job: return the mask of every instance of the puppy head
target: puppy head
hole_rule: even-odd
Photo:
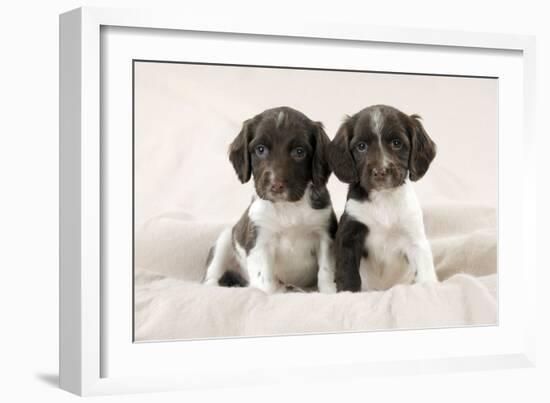
[[[260,198],[272,201],[297,201],[302,198],[310,181],[315,186],[320,187],[326,185],[330,172],[326,156],[326,149],[330,141],[323,128],[321,123],[312,121],[300,112],[288,107],[280,107],[267,110],[251,119],[244,122],[242,129],[229,147],[229,158],[241,182],[245,184],[253,175],[256,192]]]
[[[407,176],[413,181],[419,180],[426,172],[436,153],[436,146],[424,129],[417,115],[409,116],[392,107],[383,105],[377,105],[369,107],[346,119],[341,126],[329,147],[328,158],[331,169],[340,180],[347,183],[358,183],[366,190],[379,190],[393,188],[399,186],[405,182]]]

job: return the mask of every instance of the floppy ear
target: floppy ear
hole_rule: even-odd
[[[423,177],[427,171],[431,162],[435,158],[436,152],[436,145],[428,135],[420,121],[420,116],[415,114],[410,116],[411,126],[410,136],[411,144],[411,149],[409,159],[410,180],[416,181]]]
[[[331,171],[328,162],[327,155],[328,147],[330,143],[330,140],[327,135],[321,122],[313,122],[314,128],[313,138],[314,144],[314,152],[312,160],[312,174],[313,184],[317,187],[325,186],[331,173]]]
[[[233,166],[241,183],[245,183],[249,181],[251,176],[251,165],[250,156],[248,148],[248,145],[252,138],[252,132],[251,123],[252,119],[245,121],[240,132],[230,145],[229,150],[229,159]]]
[[[352,129],[349,116],[342,124],[337,132],[328,149],[328,161],[330,167],[339,180],[346,183],[353,183],[358,181],[358,176],[354,161],[349,146],[352,135]]]

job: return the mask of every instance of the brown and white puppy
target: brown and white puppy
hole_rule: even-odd
[[[244,122],[242,129],[229,147],[229,158],[241,182],[245,183],[253,176],[255,193],[251,203],[236,224],[222,232],[208,255],[205,284],[232,286],[252,286],[269,293],[278,292],[294,287],[308,287],[317,285],[321,292],[335,292],[334,274],[333,243],[337,222],[326,185],[330,172],[326,156],[326,149],[330,141],[325,132],[321,123],[312,121],[302,113],[288,107],[280,107],[267,110]]]
[[[350,184],[344,213],[339,223],[335,241],[335,254],[336,264],[335,279],[338,291],[356,291],[371,289],[382,290],[387,289],[398,283],[437,281],[430,245],[425,234],[422,212],[411,183],[423,177],[436,154],[436,146],[424,129],[417,115],[409,116],[391,106],[375,105],[366,108],[346,119],[339,129],[329,148],[328,157],[332,170],[340,180]]]

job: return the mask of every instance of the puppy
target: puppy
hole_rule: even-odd
[[[326,150],[330,141],[325,132],[321,123],[312,121],[299,111],[284,106],[267,110],[244,122],[242,129],[229,147],[229,158],[240,181],[245,184],[253,176],[255,191],[252,201],[240,219],[233,227],[222,232],[207,257],[207,270],[204,283],[227,286],[249,286],[258,288],[268,293],[281,292],[294,287],[306,287],[318,285],[321,292],[335,292],[334,273],[333,243],[337,222],[326,185],[330,172],[326,156]]]
[[[424,129],[417,115],[409,116],[391,106],[375,105],[364,109],[344,121],[329,147],[328,156],[330,167],[340,180],[349,184],[347,200],[338,228],[335,240],[335,280],[338,291],[385,290],[398,283],[424,282],[437,281],[430,245],[425,234],[422,212],[411,183],[418,180],[424,176],[436,154],[436,146]]]

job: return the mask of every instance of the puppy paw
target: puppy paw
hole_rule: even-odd
[[[435,283],[439,282],[436,274],[433,270],[428,272],[423,273],[421,272],[417,272],[415,276],[415,283],[422,284],[426,284]]]
[[[337,277],[335,282],[337,291],[339,292],[346,291],[356,292],[360,292],[362,288],[362,282],[360,276],[356,275],[357,276],[345,276]]]
[[[318,289],[320,293],[328,294],[332,294],[337,292],[336,283],[333,281],[319,281],[318,285]]]
[[[263,281],[259,282],[253,282],[249,285],[262,291],[267,294],[273,294],[277,293],[284,292],[284,285],[278,282],[266,282]]]
[[[203,281],[202,284],[209,286],[217,286],[219,285],[218,281],[220,280],[213,278],[208,278]]]

